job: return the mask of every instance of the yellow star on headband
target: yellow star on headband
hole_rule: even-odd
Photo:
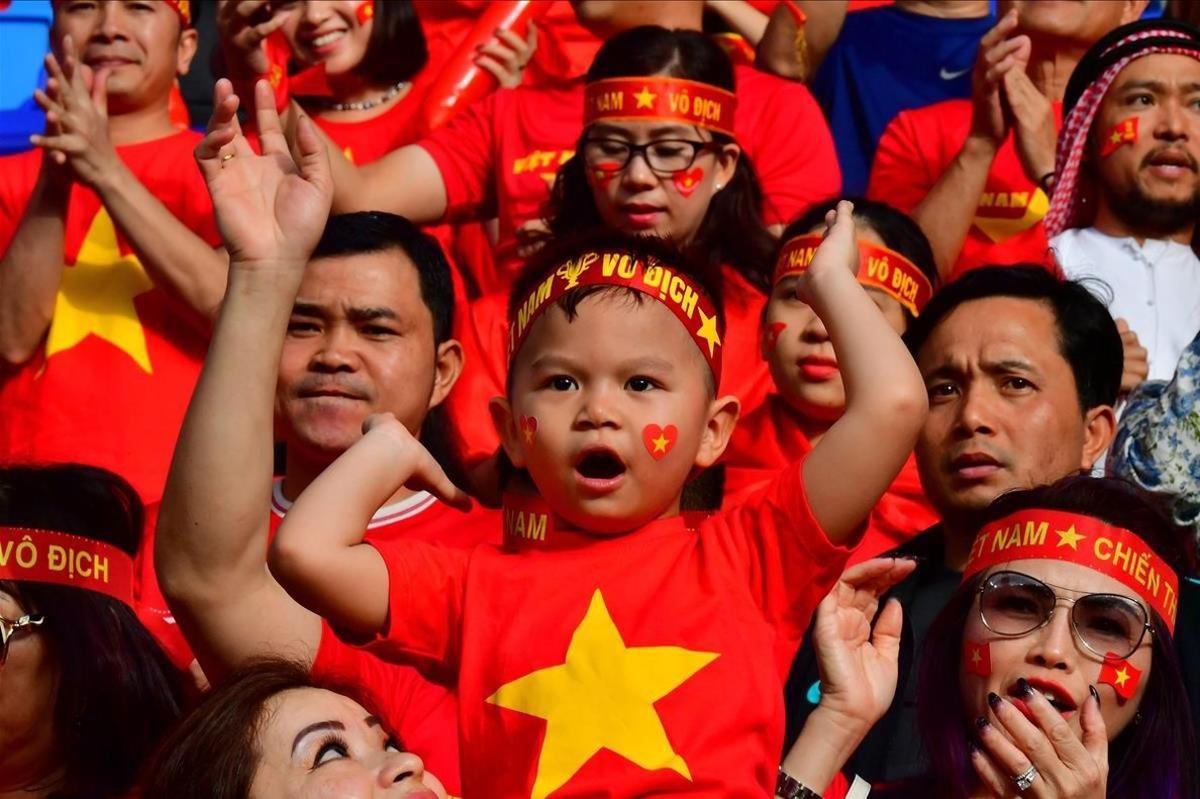
[[[1056,534],[1060,537],[1056,546],[1060,547],[1065,546],[1069,546],[1074,550],[1078,550],[1077,543],[1087,537],[1076,532],[1074,525],[1071,526],[1065,530],[1055,530]]]
[[[642,90],[633,95],[636,100],[636,108],[639,109],[643,108],[652,109],[654,102],[657,98],[657,94],[650,92],[647,86],[643,86]]]
[[[717,313],[710,317],[705,314],[702,310],[697,309],[701,318],[702,324],[696,335],[700,338],[704,339],[708,344],[710,358],[715,355],[715,347],[720,346],[722,342],[717,329]]]
[[[64,268],[46,343],[46,358],[74,347],[92,334],[125,352],[147,374],[153,373],[144,330],[133,299],[155,287],[135,255],[120,254],[115,226],[105,208],[101,207],[87,231],[74,265]]]

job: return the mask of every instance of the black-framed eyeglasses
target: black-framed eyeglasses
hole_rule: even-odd
[[[0,666],[6,662],[10,640],[23,630],[27,631],[44,623],[45,617],[39,614],[26,614],[15,620],[10,620],[0,615]]]
[[[1128,596],[1106,593],[1084,594],[1073,599],[1059,596],[1051,585],[1031,576],[1016,571],[999,571],[987,576],[979,588],[979,612],[982,623],[990,630],[1000,636],[1014,638],[1029,634],[1049,623],[1059,602],[1071,605],[1071,627],[1078,641],[1087,649],[1101,658],[1111,654],[1119,658],[1127,658],[1139,648],[1147,632],[1154,633],[1149,613],[1143,605]]]
[[[610,172],[617,172],[626,168],[635,154],[640,154],[650,169],[657,173],[669,174],[690,168],[700,153],[717,149],[717,143],[683,139],[660,139],[641,144],[636,144],[617,138],[589,138],[584,141],[583,150],[584,162],[588,168]]]

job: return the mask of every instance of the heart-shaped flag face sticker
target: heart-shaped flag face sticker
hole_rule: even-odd
[[[656,460],[661,460],[673,447],[676,442],[678,432],[676,426],[672,424],[662,427],[656,424],[649,424],[643,430],[643,442],[651,456]]]
[[[532,444],[537,430],[538,424],[536,417],[521,416],[519,420],[520,431],[524,440],[527,445]]]
[[[767,351],[772,351],[776,348],[780,335],[787,327],[786,323],[778,322],[774,322],[767,325],[766,338]]]
[[[603,187],[607,186],[617,175],[620,171],[621,167],[616,161],[606,161],[594,165],[592,169],[592,175],[598,186]]]
[[[704,176],[704,172],[703,168],[698,166],[688,171],[681,170],[673,173],[673,181],[676,188],[681,195],[689,198],[699,185]]]

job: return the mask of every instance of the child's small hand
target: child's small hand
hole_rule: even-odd
[[[389,448],[398,449],[402,467],[409,475],[403,485],[414,490],[426,490],[448,504],[464,511],[471,509],[471,500],[469,495],[453,483],[447,476],[438,462],[411,432],[390,413],[369,415],[363,424],[364,437],[362,443],[368,445],[380,440]]]
[[[853,280],[857,273],[860,259],[856,239],[856,228],[853,218],[853,204],[847,201],[841,201],[834,210],[829,211],[825,220],[827,226],[822,243],[817,249],[807,269],[797,281],[797,291],[801,300],[810,305],[820,292],[819,285],[834,275],[836,279],[844,279],[848,276]]]

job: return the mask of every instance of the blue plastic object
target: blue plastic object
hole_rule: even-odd
[[[0,1],[0,155],[30,149],[28,136],[44,129],[44,115],[31,96],[35,88],[44,87],[46,78],[43,62],[44,55],[48,50],[49,32],[54,14],[49,0],[14,0],[6,6]]]

